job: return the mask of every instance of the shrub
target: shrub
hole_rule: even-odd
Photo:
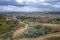
[[[23,38],[24,37],[35,37],[36,36],[36,32],[34,28],[32,27],[28,28],[27,31],[26,29],[24,33],[19,36],[19,37]]]
[[[0,24],[1,27],[3,25],[1,24]]]
[[[25,38],[29,37],[30,38],[34,37],[38,37],[38,36],[47,34],[51,32],[52,31],[51,28],[43,27],[37,30],[32,27],[30,27],[26,30],[25,31],[24,33],[19,35],[20,38]]]
[[[10,24],[9,27],[15,27],[15,25],[14,24]]]
[[[39,29],[38,30],[39,35],[44,35],[49,33],[52,32],[52,29],[48,27],[43,27]]]

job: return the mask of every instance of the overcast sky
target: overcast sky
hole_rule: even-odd
[[[31,12],[44,11],[60,11],[60,0],[0,0],[0,12]]]

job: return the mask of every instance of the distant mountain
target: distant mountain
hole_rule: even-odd
[[[48,12],[45,14],[60,14],[60,12],[58,11],[54,11],[52,12]]]
[[[0,12],[0,14],[33,14],[42,13],[44,12]]]
[[[49,12],[45,11],[46,12],[0,12],[0,14],[60,14],[60,11],[53,11]]]

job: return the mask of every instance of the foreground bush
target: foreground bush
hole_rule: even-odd
[[[36,30],[36,29],[32,27],[28,27],[30,28],[26,29],[24,33],[19,35],[18,37],[23,38],[29,38],[27,37],[31,38],[34,37],[38,37],[38,36],[47,34],[51,32],[53,30],[50,28],[46,27],[42,27]]]

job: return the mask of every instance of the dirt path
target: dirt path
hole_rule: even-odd
[[[25,24],[25,28],[20,28],[14,32],[14,37],[13,35],[14,38],[20,34],[22,34],[24,31],[25,30],[29,27],[28,24],[21,22],[19,23]]]
[[[54,33],[43,36],[42,36],[35,38],[28,38],[18,39],[21,40],[41,40],[51,37],[60,37],[60,32],[56,33]]]

